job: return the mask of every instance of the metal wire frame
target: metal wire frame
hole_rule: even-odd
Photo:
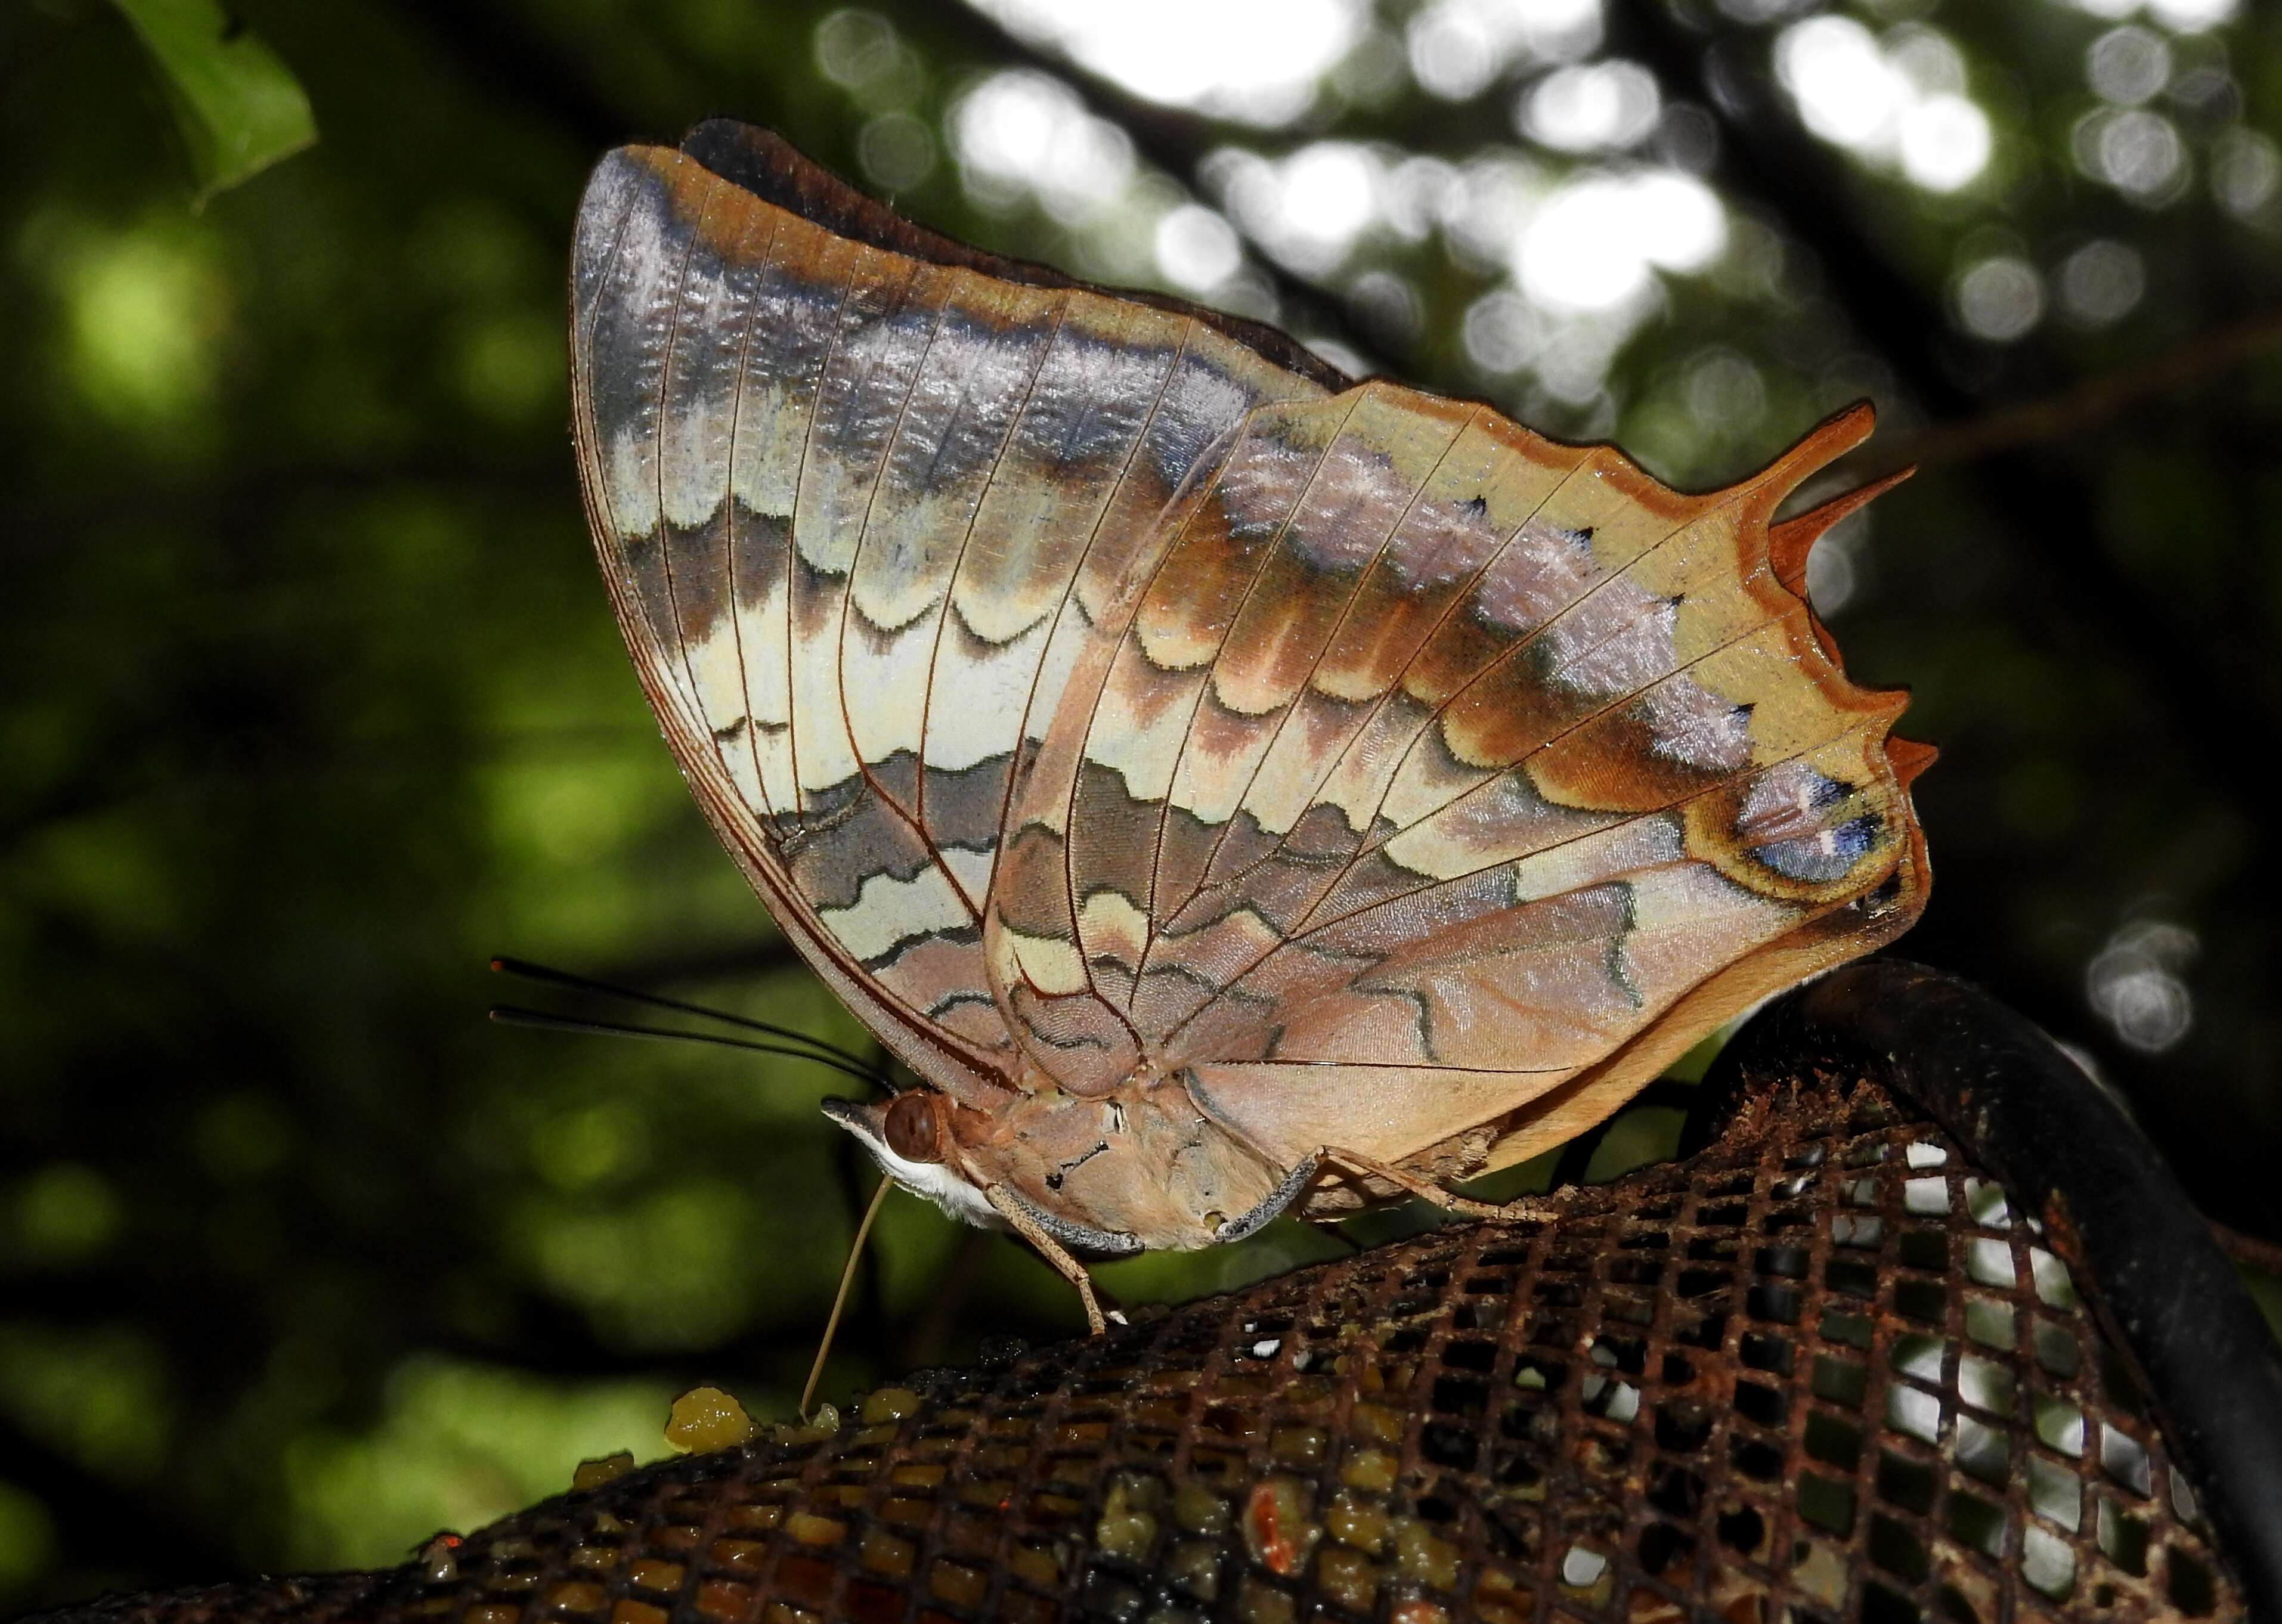
[[[2180,1195],[2118,1112],[2028,1024],[1960,982],[1890,962],[1834,975],[1763,1014],[1696,1096],[1691,1156],[1605,1186],[1555,1224],[1455,1226],[1184,1308],[1110,1334],[920,1376],[867,1397],[849,1426],[665,1463],[541,1504],[393,1570],[115,1598],[50,1618],[113,1624],[790,1624],[1053,1620],[1567,1624],[1885,1624],[2270,1616],[2282,1394],[2271,1347]]]

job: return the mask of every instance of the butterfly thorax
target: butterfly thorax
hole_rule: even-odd
[[[988,1222],[987,1189],[1013,1199],[1054,1237],[1074,1249],[1118,1254],[1146,1249],[1193,1249],[1248,1233],[1287,1205],[1305,1182],[1305,1171],[1280,1168],[1199,1111],[1180,1077],[1131,1079],[1106,1094],[1079,1095],[1046,1084],[994,1110],[974,1110],[931,1093],[915,1092],[881,1107],[837,1106],[829,1114],[869,1145],[891,1176],[959,1218]]]

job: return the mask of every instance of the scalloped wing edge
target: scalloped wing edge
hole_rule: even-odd
[[[1936,746],[1888,733],[1883,750],[1896,782],[1906,836],[1889,884],[1898,884],[1898,894],[1869,920],[1850,917],[1870,899],[1818,916],[1797,930],[1707,978],[1611,1057],[1492,1125],[1494,1135],[1471,1178],[1522,1164],[1586,1132],[1618,1110],[1709,1033],[1788,989],[1889,945],[1917,921],[1929,898],[1931,873],[1924,837],[1911,801],[1911,786],[1939,757]],[[1811,549],[1837,524],[1915,474],[1910,464],[1766,528],[1769,568],[1778,584],[1804,607],[1817,640],[1836,672],[1845,671],[1838,646],[1807,598],[1805,576]],[[1831,415],[1743,484],[1765,486],[1769,514],[1810,477],[1864,444],[1874,427],[1874,407],[1866,399]],[[1859,693],[1892,700],[1894,718],[1906,704],[1908,689],[1856,689]],[[1455,1137],[1406,1160],[1424,1163],[1452,1148]]]

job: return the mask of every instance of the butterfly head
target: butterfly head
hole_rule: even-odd
[[[924,1089],[911,1089],[879,1104],[833,1099],[823,1102],[825,1115],[864,1142],[887,1175],[911,1192],[934,1203],[951,1216],[986,1227],[1000,1227],[1004,1221],[961,1166],[950,1117],[956,1108],[948,1099]]]

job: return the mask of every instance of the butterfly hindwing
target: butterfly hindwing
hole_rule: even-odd
[[[1286,1165],[1329,1145],[1391,1162],[1420,1155],[1437,1177],[1477,1171],[1533,1143],[1531,1106],[1541,1102],[1573,1133],[1614,1056],[1660,1063],[1750,998],[1895,933],[1922,902],[1923,857],[1885,740],[1899,697],[1855,688],[1825,653],[1809,611],[1768,566],[1769,517],[1797,483],[1867,432],[1867,412],[1837,419],[1753,481],[1698,498],[1669,491],[1611,450],[1556,445],[1489,413],[1375,381],[1332,398],[1261,406],[1197,470],[1144,556],[1150,573],[1079,662],[1019,808],[1013,839],[1033,918],[1019,931],[1003,887],[992,953],[1021,1036],[1055,1071],[1091,1080],[1139,1064],[1187,1071],[1219,1120]],[[1848,909],[1885,885],[1875,915]]]

